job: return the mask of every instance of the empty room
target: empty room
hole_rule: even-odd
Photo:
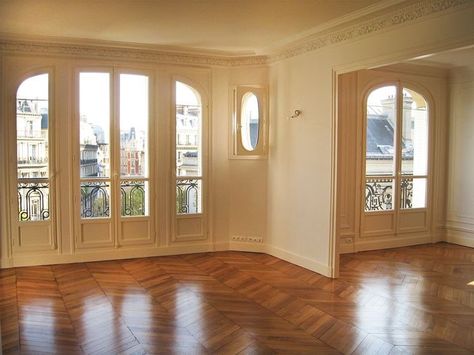
[[[474,350],[474,189],[470,186],[474,180],[474,0],[0,0],[0,354],[472,354]]]

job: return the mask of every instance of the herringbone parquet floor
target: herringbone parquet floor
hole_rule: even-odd
[[[268,255],[237,252],[225,252],[104,262],[21,268],[0,270],[0,313],[3,353],[116,354],[173,353],[196,354],[206,353],[233,354],[281,353],[288,354],[351,354],[472,354],[474,350],[474,286],[468,285],[474,278],[474,249],[442,243],[437,244],[345,255],[341,258],[341,277],[335,281]]]

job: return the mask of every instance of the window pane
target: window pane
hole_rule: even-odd
[[[121,181],[121,216],[144,216],[148,215],[148,182],[142,181],[137,181]]]
[[[49,79],[48,73],[27,78],[18,88],[16,99],[17,158],[17,171],[18,183],[17,187],[18,209],[18,221],[34,221],[49,220],[50,216],[49,201],[49,167],[48,163],[49,149],[48,137],[49,123],[48,98]],[[24,179],[38,179],[35,181]]]
[[[176,184],[176,198],[177,214],[184,214],[201,213],[202,197],[202,181],[197,179],[190,179],[188,180],[178,180]]]
[[[110,216],[110,183],[107,181],[91,181],[89,182],[81,182],[81,218],[102,218]]]
[[[401,187],[400,191],[401,195],[401,208],[405,209],[414,208],[426,208],[426,196],[427,178],[403,178],[401,181]]]
[[[244,148],[248,151],[253,151],[256,147],[258,142],[259,136],[259,114],[258,99],[253,93],[249,92],[242,96],[241,119],[241,134],[242,144]]]
[[[402,136],[402,174],[415,175],[427,175],[428,151],[428,116],[427,103],[423,97],[414,91],[404,88],[403,91],[403,113]]]
[[[196,91],[189,86],[177,81],[176,86],[176,176],[201,176],[202,163],[201,148],[201,113],[202,115],[200,98]]]
[[[393,210],[393,179],[375,178],[366,178],[365,193],[365,212],[374,211]]]
[[[42,74],[27,79],[19,86],[16,99],[17,133],[17,174],[18,178],[49,178],[48,154],[48,74]]]
[[[367,102],[367,118],[366,145],[366,175],[385,175],[394,176],[395,137],[396,127],[396,86],[387,86],[372,91],[368,97]]]
[[[19,221],[32,221],[47,220],[50,218],[49,205],[49,182],[24,182],[26,183],[18,182],[18,201],[19,215],[18,217]]]
[[[148,126],[149,108],[148,77],[143,75],[121,74],[120,77],[120,148],[121,176],[146,177],[148,174],[148,166],[147,162],[148,158]]]
[[[110,177],[110,75],[107,73],[80,73],[80,161],[80,174],[81,178],[94,177]]]

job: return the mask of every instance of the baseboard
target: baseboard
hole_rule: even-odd
[[[25,255],[15,255],[10,265],[4,267],[16,267],[40,265],[48,265],[98,261],[117,260],[130,259],[144,257],[175,255],[189,254],[194,253],[209,252],[214,251],[214,244],[193,244],[195,245],[172,246],[156,248],[136,248],[132,249],[128,248],[109,250],[97,250],[92,251],[82,250],[76,252],[76,254],[62,255],[42,255],[38,253]]]
[[[457,244],[463,246],[474,248],[474,232],[472,231],[461,230],[455,229],[447,228],[446,233],[446,241],[450,243]]]
[[[5,258],[0,260],[0,269],[9,268],[14,267],[13,262],[11,258]]]
[[[310,270],[323,275],[327,277],[331,277],[332,271],[330,267],[307,257],[292,253],[277,247],[267,245],[266,249],[266,253],[289,262]]]
[[[238,251],[251,252],[256,252],[265,253],[267,249],[264,243],[239,242],[230,241],[228,245],[228,250]]]
[[[1,260],[0,268],[20,267],[25,266],[44,265],[65,264],[72,263],[130,259],[144,257],[175,255],[228,250],[265,253],[326,276],[331,277],[331,269],[326,265],[324,265],[312,259],[275,247],[261,243],[239,242],[226,242],[199,244],[171,246],[155,248],[134,248],[128,247],[102,250],[98,249],[93,250],[76,250],[76,254],[67,254],[67,255],[32,253],[16,255],[13,258]]]
[[[353,242],[349,244],[346,244],[341,241],[338,248],[339,254],[355,253],[355,246]]]
[[[386,237],[373,238],[361,239],[357,240],[355,244],[355,251],[358,252],[363,251],[384,249],[401,247],[422,244],[432,243],[433,241],[431,235],[419,235],[417,236],[413,236],[400,238]]]
[[[225,251],[229,250],[229,242],[217,242],[219,243],[214,243],[214,251]]]

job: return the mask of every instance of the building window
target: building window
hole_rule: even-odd
[[[29,78],[22,82],[18,89],[16,98],[17,102],[16,122],[17,128],[17,165],[18,215],[18,220],[22,222],[50,220],[50,187],[48,157],[49,153],[48,149],[49,129],[48,124],[49,74],[41,74]],[[39,150],[38,147],[45,147]]]
[[[148,192],[149,188],[148,149],[149,97],[149,83],[148,76],[142,75],[120,73],[117,77],[111,78],[111,73],[101,72],[81,72],[79,77],[80,93],[80,154],[82,158],[80,167],[81,191],[81,218],[108,218],[113,215],[122,217],[141,216],[148,216],[149,212]],[[111,113],[110,106],[111,96],[119,98],[119,110]],[[118,79],[118,90],[110,90],[111,83]],[[110,154],[119,157],[119,162],[113,161],[111,166]],[[120,200],[120,211],[115,210],[117,206],[113,201]]]
[[[267,150],[268,139],[267,128],[267,97],[266,88],[259,86],[238,86],[233,88],[234,102],[233,106],[232,125],[233,129],[232,134],[232,156],[236,158],[240,157],[253,158],[265,157]]]
[[[79,76],[79,114],[80,120],[79,125],[80,133],[79,137],[80,165],[80,216],[85,219],[92,218],[106,218],[110,216],[111,196],[111,182],[109,158],[110,130],[111,125],[110,114],[110,74],[97,72],[81,72]]]
[[[366,116],[365,163],[365,212],[383,211],[418,208],[425,208],[427,200],[428,166],[428,112],[426,100],[417,92],[399,85],[392,85],[373,89],[368,96],[365,107]]]
[[[192,87],[181,82],[176,82],[176,122],[175,126],[176,132],[176,212],[179,214],[193,214],[202,213],[202,113],[201,98],[198,92]],[[196,144],[190,145],[191,141]]]

